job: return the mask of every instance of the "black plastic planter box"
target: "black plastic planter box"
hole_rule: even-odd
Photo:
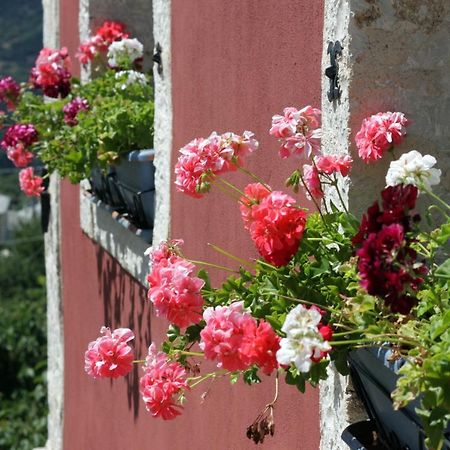
[[[424,434],[419,416],[415,413],[415,409],[420,403],[416,400],[400,410],[394,410],[391,398],[391,393],[395,388],[398,377],[396,373],[403,363],[403,360],[398,360],[393,363],[389,360],[391,353],[388,349],[374,347],[370,349],[360,349],[350,352],[349,359],[352,377],[355,387],[365,406],[368,414],[376,429],[379,436],[379,440],[388,450],[425,450]],[[447,442],[443,449],[450,449],[450,442]]]
[[[154,174],[155,170],[153,165],[154,149],[146,149],[133,151],[121,157],[119,164],[110,167],[107,174],[102,173],[100,169],[96,168],[92,170],[91,183],[93,193],[101,200],[115,209],[119,212],[126,215],[131,223],[132,223],[138,228],[145,230],[149,230],[153,229],[154,217],[154,203],[155,195]]]

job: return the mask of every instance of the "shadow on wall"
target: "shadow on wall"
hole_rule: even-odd
[[[99,246],[96,253],[98,278],[100,282],[99,287],[99,296],[103,302],[104,314],[104,323],[112,328],[129,328],[134,332],[136,337],[134,346],[136,359],[144,359],[147,352],[148,343],[152,341],[151,323],[149,319],[151,311],[150,303],[146,299],[146,289],[139,284],[128,274],[120,266],[104,249]],[[138,386],[141,373],[141,365],[135,365],[127,380],[127,392],[129,409],[133,411],[135,422],[139,415],[139,409],[141,402]]]

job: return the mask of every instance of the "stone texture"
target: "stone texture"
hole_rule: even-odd
[[[155,220],[153,238],[153,243],[157,244],[163,240],[167,239],[169,234],[171,202],[170,195],[171,165],[172,139],[172,107],[171,54],[171,0],[153,0],[153,25],[154,41],[161,46],[162,70],[160,74],[155,63],[154,70],[155,100],[154,135],[155,158],[154,162],[156,170],[155,175],[155,187],[156,191],[155,202]]]
[[[329,41],[340,40],[344,47],[343,55],[339,60],[339,73],[342,95],[339,101],[332,103],[327,100],[328,80],[323,76],[322,108],[323,112],[323,149],[328,152],[350,153],[355,161],[350,180],[344,186],[350,210],[358,216],[374,201],[378,193],[385,185],[385,175],[391,159],[387,157],[376,164],[367,165],[358,159],[353,137],[359,129],[363,118],[381,111],[403,111],[412,121],[407,130],[407,138],[401,148],[396,149],[396,156],[413,149],[436,156],[439,168],[443,171],[441,184],[437,190],[449,199],[450,189],[449,165],[450,161],[450,128],[447,124],[450,113],[450,77],[448,72],[450,29],[450,3],[445,0],[325,0],[323,70],[330,64],[326,49]],[[361,410],[346,378],[340,376],[331,369],[330,378],[321,385],[321,449],[347,449],[339,436],[347,424],[361,419]],[[329,192],[329,196],[336,204],[336,200]]]

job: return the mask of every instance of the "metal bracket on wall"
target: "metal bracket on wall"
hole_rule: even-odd
[[[341,95],[341,90],[339,84],[339,65],[336,57],[343,55],[342,54],[343,47],[339,41],[333,42],[329,42],[327,52],[330,56],[330,66],[325,69],[325,75],[329,78],[330,84],[330,88],[327,93],[328,99],[331,102],[335,101],[339,99]]]
[[[162,75],[163,70],[161,52],[162,54],[162,48],[159,42],[157,42],[155,48],[155,52],[153,55],[153,61],[158,65],[157,70],[160,76],[161,75]]]

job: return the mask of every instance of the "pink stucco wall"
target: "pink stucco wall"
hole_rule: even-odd
[[[215,382],[203,403],[199,398],[204,389],[190,393],[183,417],[168,423],[151,418],[144,408],[137,390],[138,368],[128,378],[112,382],[92,379],[83,374],[83,355],[87,342],[95,338],[101,325],[131,327],[137,335],[136,352],[138,357],[144,356],[146,346],[152,339],[161,342],[167,323],[154,317],[145,298],[145,290],[120,268],[116,262],[81,232],[79,222],[79,189],[63,182],[61,196],[63,296],[65,345],[65,379],[64,450],[102,450],[145,449],[166,450],[202,449],[233,450],[255,448],[245,436],[245,429],[273,395],[273,378],[267,379],[259,386],[250,388],[241,384],[232,387],[227,380]],[[282,0],[237,1],[209,0],[172,0],[172,50],[174,157],[178,148],[196,136],[206,136],[211,130],[241,132],[246,129],[254,131],[261,143],[261,150],[249,160],[250,168],[265,177],[274,188],[280,189],[288,171],[294,167],[294,161],[282,161],[277,156],[277,144],[267,134],[271,116],[286,106],[320,105],[320,64],[322,33],[322,2]],[[214,191],[203,200],[193,200],[173,191],[171,235],[184,238],[186,254],[195,259],[205,259],[230,264],[207,249],[205,242],[213,242],[242,256],[256,256],[251,243],[242,227],[237,207],[232,201]],[[317,450],[319,442],[318,392],[312,389],[302,396],[293,388],[283,385],[276,411],[276,434],[260,448]],[[61,43],[73,51],[77,44],[76,23],[78,0],[62,0]],[[236,174],[229,178],[243,184],[246,179]],[[214,281],[219,281],[224,274],[214,273]]]

